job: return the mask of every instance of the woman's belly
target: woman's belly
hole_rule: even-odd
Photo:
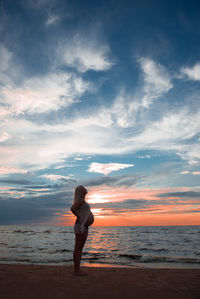
[[[91,211],[85,224],[87,226],[88,226],[92,225],[94,221],[94,217],[92,212]]]

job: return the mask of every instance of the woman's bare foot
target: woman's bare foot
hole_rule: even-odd
[[[87,276],[89,274],[81,271],[79,272],[74,272],[73,274],[77,276]]]

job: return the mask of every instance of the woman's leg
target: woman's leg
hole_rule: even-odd
[[[73,256],[74,262],[74,273],[79,273],[81,272],[80,269],[81,258],[82,254],[82,250],[86,241],[88,234],[88,228],[86,228],[84,233],[82,234],[76,234],[75,240],[75,244]]]

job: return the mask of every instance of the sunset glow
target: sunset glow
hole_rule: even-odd
[[[200,211],[200,204],[197,196],[200,188],[196,188],[196,193],[185,187],[179,188],[142,189],[119,187],[110,187],[105,185],[101,187],[94,187],[90,188],[87,196],[87,200],[95,217],[95,221],[93,225],[98,226],[136,226],[175,225],[182,225],[183,220],[185,219],[184,225],[200,225],[200,220],[198,214]],[[64,225],[73,225],[75,219],[68,210],[63,217],[58,217],[57,222],[58,220],[59,224],[62,219]],[[92,198],[96,199],[92,203]]]
[[[109,197],[108,196],[101,194],[93,193],[95,194],[89,195],[87,198],[89,199],[87,200],[89,204],[102,203],[110,202],[110,200],[105,198],[105,197]]]
[[[100,208],[92,208],[91,211],[94,215],[96,217],[105,217],[104,214],[104,210]]]

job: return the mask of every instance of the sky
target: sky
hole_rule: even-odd
[[[94,225],[128,226],[149,225],[200,225],[200,5],[199,1],[129,0],[86,1],[44,0],[0,0],[0,225],[74,225],[75,218],[70,211],[75,187],[81,184],[88,189],[87,200],[95,216]]]

